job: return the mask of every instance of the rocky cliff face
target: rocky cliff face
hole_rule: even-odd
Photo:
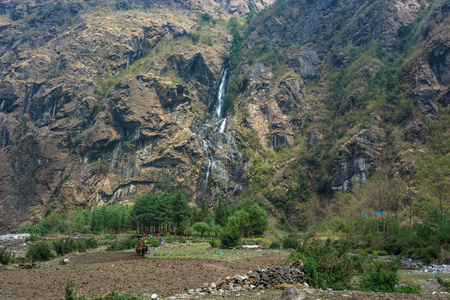
[[[425,52],[407,61],[396,79],[403,83],[402,95],[426,115],[438,118],[440,108],[449,106],[449,68],[448,1],[368,1],[358,0],[282,1],[276,4],[274,0],[211,0],[189,1],[170,0],[72,1],[59,0],[33,1],[0,0],[0,231],[13,231],[24,223],[36,221],[50,209],[64,210],[108,203],[132,202],[135,196],[144,192],[180,189],[198,204],[204,199],[211,208],[220,196],[231,202],[247,195],[262,197],[270,203],[301,197],[308,179],[310,191],[347,189],[363,184],[386,158],[386,149],[390,136],[383,124],[391,115],[370,114],[368,94],[372,95],[377,76],[388,63],[383,61],[382,55],[396,54],[418,18],[426,15],[424,35],[408,41],[424,48]],[[242,17],[238,24],[245,41],[235,69],[229,70],[227,115],[214,116],[218,91],[233,40],[226,19],[243,16],[250,11],[261,12],[246,28]],[[399,124],[404,139],[411,143],[426,143],[429,132],[424,115],[405,116]],[[362,80],[338,87],[333,85],[351,72]],[[378,57],[364,60],[356,56],[376,44]],[[254,193],[254,182],[266,189]],[[254,179],[254,175],[271,177],[266,181]]]
[[[259,11],[274,1],[133,1],[0,1],[0,101],[2,176],[0,230],[14,230],[23,223],[39,219],[49,207],[66,210],[72,207],[131,201],[139,193],[171,187],[181,188],[195,200],[202,194],[198,187],[203,179],[201,172],[203,152],[196,135],[199,125],[203,123],[215,98],[230,38],[225,28],[212,29],[208,40],[195,44],[186,36],[196,28],[202,13],[208,13],[217,18],[242,15],[250,10]],[[202,26],[215,26],[209,23]]]

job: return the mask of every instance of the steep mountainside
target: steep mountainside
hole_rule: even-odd
[[[213,209],[220,196],[232,203],[250,194],[277,216],[286,216],[300,227],[326,211],[333,193],[342,190],[354,190],[376,174],[397,178],[416,173],[421,155],[436,153],[439,159],[448,154],[448,111],[450,79],[449,1],[376,1],[351,0],[288,1],[259,0],[197,1],[162,0],[82,1],[47,0],[39,1],[0,0],[0,231],[12,231],[25,223],[34,222],[53,209],[65,211],[97,205],[132,201],[136,195],[149,191],[182,189],[195,204],[204,201]],[[225,112],[221,111],[221,98],[225,101]],[[442,181],[448,183],[449,175],[444,173]]]

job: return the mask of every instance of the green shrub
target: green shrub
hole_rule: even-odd
[[[400,286],[395,288],[394,292],[397,293],[414,294],[420,294],[421,292],[421,286],[419,285],[402,285]]]
[[[142,242],[138,239],[134,237],[129,237],[127,238],[114,243],[107,247],[106,251],[116,251],[132,249],[140,245],[141,243]]]
[[[6,265],[10,263],[14,263],[15,261],[15,256],[5,248],[1,248],[0,251],[0,263],[4,265]]]
[[[397,273],[398,265],[394,263],[390,263],[385,261],[375,261],[374,263],[367,266],[367,273],[362,276],[360,284],[360,289],[364,291],[380,292],[389,293],[394,292],[395,288],[399,281],[399,277]]]
[[[26,238],[25,240],[27,241],[36,242],[42,239],[37,235],[35,234],[31,234],[30,237]]]
[[[167,243],[172,243],[176,242],[176,238],[171,236],[169,236],[163,240]]]
[[[301,245],[301,241],[299,236],[295,235],[289,235],[283,239],[282,244],[283,248],[288,249],[298,249]]]
[[[361,269],[361,259],[356,256],[350,256],[345,253],[347,249],[338,243],[332,243],[329,239],[325,243],[317,241],[306,242],[295,251],[291,251],[291,258],[297,259],[302,257],[304,260],[302,270],[305,274],[305,278],[307,283],[317,288],[325,289],[330,288],[337,290],[350,289],[351,287],[350,279]]]
[[[111,235],[106,235],[101,239],[104,240],[117,240],[117,235],[113,234],[109,234]]]
[[[51,249],[49,245],[45,243],[37,243],[32,245],[31,244],[25,256],[28,260],[35,261],[47,261],[53,258],[53,253],[52,255]]]
[[[216,248],[220,245],[220,241],[217,239],[211,239],[209,240],[209,244],[210,244],[212,248]]]
[[[64,255],[75,251],[77,247],[77,244],[74,239],[73,239],[69,237],[64,239],[60,239],[52,241],[52,247],[58,256],[62,256]]]
[[[159,242],[159,238],[155,237],[151,237],[151,238],[146,240],[147,242],[147,246],[150,247],[158,247],[162,244]]]
[[[220,247],[225,249],[227,248],[234,247],[238,246],[240,242],[241,236],[240,232],[237,231],[225,230],[220,234]]]
[[[179,236],[178,241],[180,244],[184,244],[186,241],[184,237],[180,237]]]
[[[98,244],[96,239],[94,238],[85,238],[81,239],[78,239],[84,241],[88,249],[96,249],[98,248]]]
[[[446,292],[450,293],[450,281],[446,280],[444,280],[439,276],[437,274],[436,278],[438,283],[444,290]]]
[[[270,243],[269,247],[272,249],[280,249],[281,247],[281,245],[279,241],[275,241],[271,243]]]

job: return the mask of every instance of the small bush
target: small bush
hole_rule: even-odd
[[[289,235],[283,239],[282,244],[283,248],[288,249],[298,249],[301,245],[301,241],[299,236],[295,235]]]
[[[419,294],[421,293],[421,289],[420,285],[402,285],[400,286],[395,288],[394,292],[397,293],[414,294]]]
[[[41,239],[38,235],[32,234],[31,233],[30,237],[29,237],[24,240],[28,241],[35,242],[42,240]]]
[[[222,232],[220,236],[220,247],[225,249],[227,248],[234,247],[238,246],[240,242],[241,236],[240,232],[236,231],[230,231],[226,230]]]
[[[436,276],[437,281],[440,286],[445,290],[443,291],[450,293],[450,281],[446,280],[443,280],[440,276]]]
[[[305,244],[300,246],[297,251],[291,251],[291,258],[296,259],[304,259],[302,270],[305,274],[305,278],[307,283],[317,288],[325,289],[330,288],[338,290],[348,289],[352,287],[350,280],[361,268],[361,261],[359,257],[347,255],[345,247],[337,242],[333,243],[328,239],[325,243],[318,241],[305,242]]]
[[[169,236],[163,240],[167,243],[172,243],[176,242],[176,238],[171,236]]]
[[[276,241],[275,241],[271,243],[270,243],[269,247],[272,249],[280,249],[281,245],[280,242]]]
[[[209,240],[209,244],[210,244],[212,248],[216,248],[220,245],[220,241],[217,239],[211,239]]]
[[[362,278],[360,284],[360,289],[364,291],[380,292],[389,293],[394,292],[395,288],[399,281],[399,277],[397,273],[398,265],[384,261],[375,261],[374,263],[367,266],[367,272]]]
[[[152,238],[146,240],[147,242],[147,246],[150,247],[159,247],[161,244],[158,238],[154,237],[150,237]]]
[[[132,249],[140,245],[141,241],[138,239],[133,237],[129,237],[125,239],[114,243],[107,247],[106,251],[116,251]]]
[[[182,244],[184,244],[186,241],[184,237],[179,237],[178,242]]]
[[[32,245],[31,244],[25,256],[28,260],[35,261],[47,261],[53,258],[53,253],[52,255],[51,249],[49,245],[45,243],[37,243]]]
[[[104,240],[117,240],[117,235],[113,234],[109,234],[111,235],[106,235],[101,239]]]
[[[88,249],[96,249],[98,248],[98,244],[95,238],[84,238],[86,239],[81,239],[79,240],[83,240],[86,245]]]
[[[0,249],[0,263],[4,265],[6,265],[10,263],[14,263],[15,261],[15,256],[5,248],[1,248],[3,249]]]
[[[69,237],[68,238],[56,240],[52,242],[52,246],[54,251],[60,256],[76,251],[81,252],[86,252],[88,247],[87,248],[86,239],[73,239]]]

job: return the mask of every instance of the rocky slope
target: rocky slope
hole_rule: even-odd
[[[449,1],[366,1],[360,0],[280,1],[276,5],[273,0],[185,1],[130,0],[114,1],[28,1],[0,0],[0,181],[0,231],[11,231],[23,224],[36,221],[51,209],[67,211],[78,207],[132,201],[136,195],[149,191],[181,189],[197,204],[205,199],[211,208],[219,197],[226,197],[230,203],[248,194],[265,200],[277,215],[281,209],[293,208],[291,215],[303,209],[301,202],[312,194],[328,195],[333,190],[347,190],[362,184],[394,154],[402,162],[401,152],[416,142],[425,147],[431,130],[427,127],[427,116],[439,118],[441,109],[449,105]],[[237,66],[231,66],[226,94],[227,120],[214,115],[219,84],[227,66],[227,57],[233,49],[233,25],[245,38]],[[401,86],[401,90],[391,89],[377,75],[388,68],[397,68],[392,85]],[[407,143],[391,154],[392,125]],[[425,48],[421,53],[406,54],[401,66],[391,66],[409,46]],[[411,102],[415,108],[396,118],[396,107]],[[244,19],[229,19],[265,9],[247,25]],[[370,102],[374,96],[384,100]],[[227,121],[226,131],[220,127]],[[393,99],[397,91],[402,96]],[[385,94],[375,92],[379,87]]]

